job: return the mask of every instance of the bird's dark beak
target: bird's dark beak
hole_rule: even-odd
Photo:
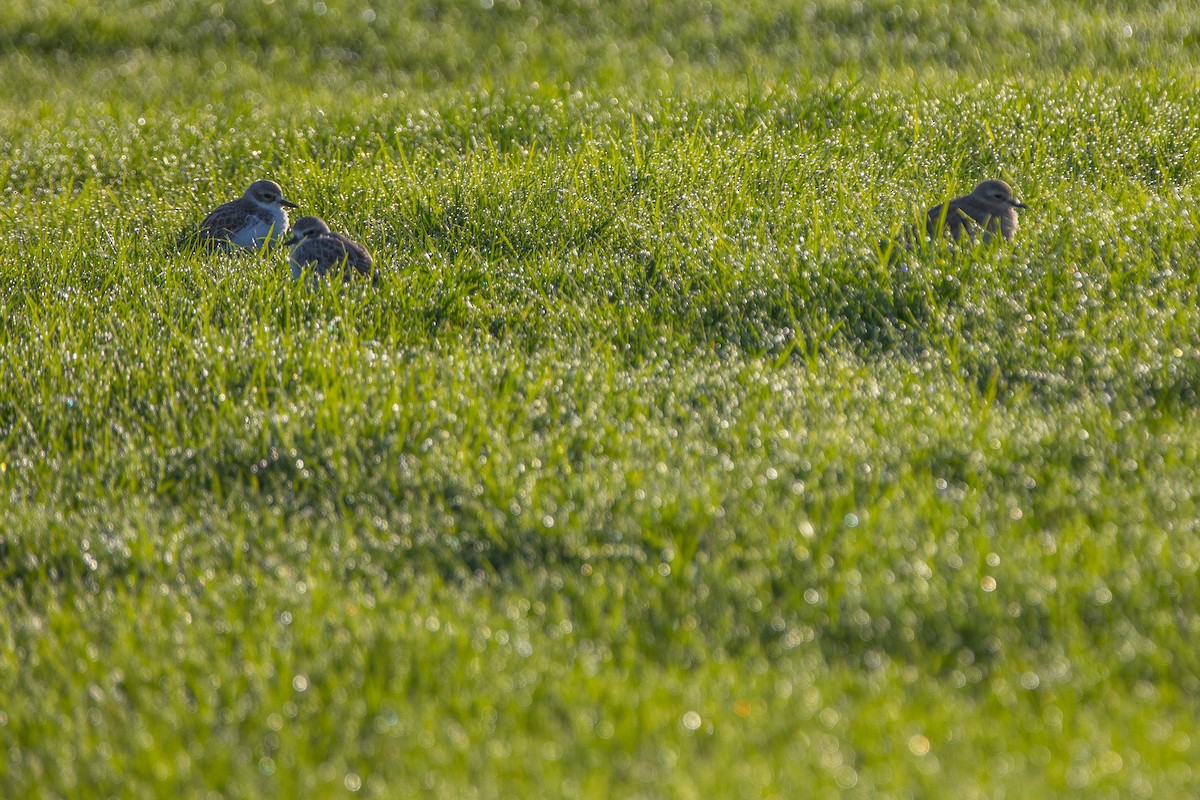
[[[1010,202],[1013,207],[1021,209],[1028,209],[1027,205],[1013,198]]]
[[[297,236],[293,233],[289,233],[280,243],[284,246],[289,246],[297,242],[298,240]]]
[[[280,198],[280,205],[286,208],[297,209],[298,205],[288,200]]]

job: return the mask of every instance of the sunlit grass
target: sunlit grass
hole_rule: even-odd
[[[126,4],[101,15],[92,4],[16,2],[0,14],[0,357],[0,796],[456,797],[1183,796],[1195,791],[1200,682],[1200,506],[1198,145],[1194,11],[987,2],[948,16],[932,4],[817,4],[497,3],[493,4]],[[295,285],[282,253],[219,257],[178,247],[180,233],[258,176],[370,247],[384,275],[378,287]],[[928,206],[997,175],[1031,206],[1012,245],[886,251],[886,244]]]

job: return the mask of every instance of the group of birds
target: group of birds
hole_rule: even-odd
[[[375,278],[373,258],[363,245],[340,233],[333,232],[320,217],[301,216],[288,232],[288,210],[299,207],[284,197],[281,187],[272,180],[257,180],[249,186],[242,197],[219,206],[204,218],[198,236],[205,243],[228,250],[234,247],[256,251],[278,240],[291,248],[289,259],[293,278],[298,279],[309,268],[316,277],[339,271],[345,281],[358,275]],[[966,235],[974,240],[976,230],[981,231],[983,240],[988,242],[998,233],[1006,240],[1012,240],[1017,227],[1017,209],[1028,208],[1013,196],[1012,188],[1003,180],[991,179],[979,183],[971,193],[932,207],[926,213],[925,235],[934,238],[947,231],[955,241]],[[909,231],[910,241],[916,231]]]
[[[278,241],[290,249],[289,261],[293,278],[298,280],[307,269],[319,277],[339,270],[345,281],[357,276],[375,278],[373,257],[363,245],[340,233],[333,232],[321,218],[314,216],[302,216],[289,228],[288,209],[298,209],[297,204],[286,199],[280,186],[272,180],[257,180],[250,184],[241,198],[219,205],[202,220],[197,236],[203,244],[227,251],[236,248],[257,251]]]

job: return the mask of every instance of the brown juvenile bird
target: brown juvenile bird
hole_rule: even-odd
[[[983,228],[983,242],[989,242],[998,230],[1006,240],[1012,241],[1018,223],[1016,209],[1024,209],[1028,207],[1014,198],[1010,186],[1002,180],[994,179],[980,182],[970,194],[952,199],[948,203],[935,206],[928,211],[926,227],[929,236],[934,237],[941,230],[949,231],[954,240],[958,240],[964,232],[973,240],[975,228]]]
[[[323,276],[331,270],[341,269],[343,280],[349,280],[357,274],[367,277],[375,278],[372,257],[364,246],[346,236],[332,231],[322,219],[314,216],[305,216],[297,219],[291,230],[291,234],[283,243],[292,247],[289,259],[293,279],[299,279],[305,268],[311,268],[316,276]]]
[[[212,246],[227,250],[232,246],[248,250],[256,250],[281,238],[288,227],[287,209],[297,208],[296,204],[284,198],[282,188],[272,180],[258,180],[250,184],[242,197],[219,206],[207,215],[202,222],[198,235],[200,240]]]

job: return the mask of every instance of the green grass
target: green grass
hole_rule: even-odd
[[[16,0],[0,12],[0,797],[1180,797],[1200,795],[1200,211],[1199,12],[1186,4],[980,2],[949,14],[936,3],[609,2],[117,3]],[[296,286],[280,252],[227,258],[177,249],[179,234],[258,176],[278,179],[289,197],[369,245],[384,275],[378,287]],[[880,254],[878,245],[935,203],[993,175],[1007,178],[1030,209],[1013,244]]]

